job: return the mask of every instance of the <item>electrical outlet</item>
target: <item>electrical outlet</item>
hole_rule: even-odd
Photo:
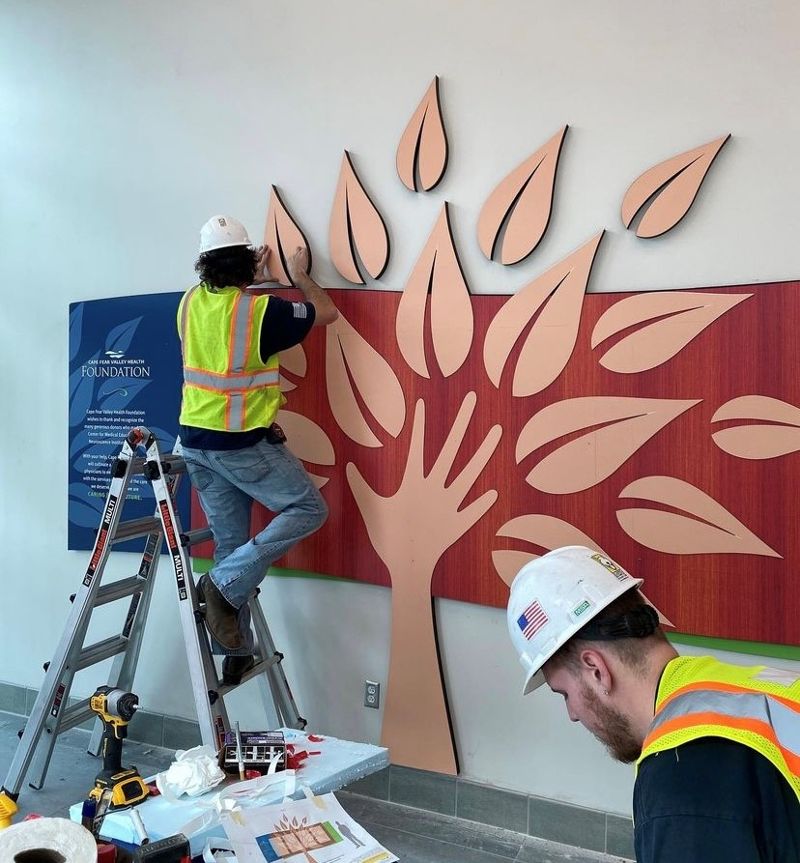
[[[378,709],[380,704],[380,683],[372,681],[365,680],[364,697],[364,706],[366,707]]]

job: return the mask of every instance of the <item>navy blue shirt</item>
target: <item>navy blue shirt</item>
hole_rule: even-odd
[[[315,323],[315,308],[311,302],[295,303],[271,294],[265,311],[260,337],[260,355],[263,363],[273,355],[301,343]],[[233,450],[252,446],[264,438],[266,429],[260,428],[243,432],[227,432],[180,425],[180,433],[182,445],[194,449],[221,450]]]
[[[641,763],[634,790],[635,851],[638,863],[798,863],[800,859],[800,801],[784,777],[765,757],[748,747],[723,738],[706,737],[648,757]]]

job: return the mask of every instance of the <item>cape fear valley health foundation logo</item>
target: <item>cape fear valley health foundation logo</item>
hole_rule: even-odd
[[[144,359],[127,357],[123,351],[115,350],[105,350],[105,357],[89,360],[81,366],[81,377],[100,378],[151,378],[151,368]]]

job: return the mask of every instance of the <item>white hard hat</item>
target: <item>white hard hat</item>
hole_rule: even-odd
[[[529,562],[519,571],[512,584],[507,609],[507,623],[510,636],[527,674],[523,691],[524,696],[545,682],[541,668],[570,638],[622,594],[641,585],[643,580],[634,578],[621,566],[597,551],[581,546],[570,546],[557,549]],[[659,613],[659,621],[668,622]]]
[[[251,242],[244,226],[236,219],[222,215],[216,215],[207,221],[200,230],[200,253],[222,248],[238,246],[250,246]]]

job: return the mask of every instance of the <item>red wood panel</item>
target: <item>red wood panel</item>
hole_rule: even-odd
[[[795,347],[800,321],[800,282],[703,289],[703,293],[753,294],[709,325],[672,359],[638,374],[619,374],[603,368],[598,361],[614,340],[591,349],[592,329],[605,310],[631,294],[590,294],[585,297],[576,347],[563,373],[546,389],[530,397],[514,398],[510,384],[520,345],[511,354],[498,389],[490,382],[483,365],[483,340],[490,322],[507,296],[472,296],[475,332],[471,354],[456,373],[444,378],[434,360],[429,324],[426,333],[430,381],[414,373],[402,359],[395,336],[395,317],[401,294],[381,291],[331,290],[331,295],[351,325],[388,360],[401,383],[406,403],[406,425],[395,440],[381,428],[361,399],[359,405],[383,447],[370,449],[355,443],[340,430],[330,410],[325,378],[325,331],[316,329],[307,340],[308,373],[288,395],[288,407],[320,424],[334,445],[335,467],[308,466],[313,473],[330,478],[323,491],[332,513],[322,530],[293,549],[280,565],[389,586],[388,572],[372,546],[344,472],[351,461],[379,494],[390,496],[398,487],[406,464],[415,402],[423,398],[426,409],[426,464],[430,467],[440,450],[466,393],[475,391],[478,403],[451,475],[456,475],[496,422],[504,429],[500,443],[464,504],[495,488],[499,498],[486,515],[439,559],[431,589],[436,596],[503,607],[508,590],[495,571],[490,554],[496,549],[525,548],[525,543],[495,536],[502,525],[516,516],[538,512],[558,517],[580,528],[616,559],[646,580],[645,593],[684,633],[800,645],[800,592],[797,587],[800,541],[797,489],[800,485],[800,452],[764,460],[747,460],[726,454],[712,441],[712,433],[735,423],[710,423],[715,410],[733,398],[757,393],[800,406]],[[563,437],[516,463],[515,448],[521,429],[536,412],[553,403],[585,395],[702,400],[659,431],[601,484],[573,494],[547,494],[530,487],[524,479],[537,462],[566,441]],[[654,551],[631,539],[618,524],[616,511],[643,502],[618,499],[621,491],[635,479],[654,475],[676,477],[705,491],[781,557],[740,554],[677,555]],[[257,511],[254,523],[264,524],[269,514]],[[390,530],[407,531],[409,526],[395,523]],[[436,522],[424,528],[436,532]]]

